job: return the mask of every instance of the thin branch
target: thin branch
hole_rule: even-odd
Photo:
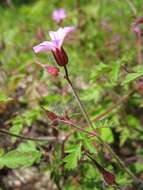
[[[10,132],[6,130],[0,129],[0,133],[2,133],[2,134],[11,136],[19,138],[26,140],[37,141],[53,141],[57,139],[54,137],[39,137],[37,138],[33,137],[29,137],[21,135],[18,135]]]

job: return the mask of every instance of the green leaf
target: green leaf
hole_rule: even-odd
[[[94,123],[95,128],[108,128],[114,125],[115,122],[112,120],[112,121],[107,118],[105,118],[101,120],[95,122],[95,125]]]
[[[0,158],[0,166],[6,166],[6,167],[14,169],[15,168],[21,167],[25,166],[23,167],[28,167],[32,165],[34,163],[39,161],[41,156],[41,152],[40,152],[33,147],[35,146],[32,141],[32,145],[31,142],[29,142],[26,144],[24,143],[19,147],[15,150],[13,150],[5,154],[1,157]]]
[[[15,134],[18,135],[19,135],[21,131],[23,128],[23,122],[24,122],[22,117],[18,116],[16,117],[12,120],[12,127],[10,128],[10,132]],[[12,142],[15,142],[17,138],[16,137],[12,137]]]
[[[123,86],[125,84],[127,84],[140,77],[143,76],[143,72],[140,72],[136,73],[131,73],[127,74],[123,82]]]
[[[111,128],[107,127],[109,128],[105,127],[107,128],[100,128],[101,136],[102,140],[108,143],[113,143],[114,141],[114,139],[113,134]]]
[[[23,116],[26,124],[29,126],[38,118],[40,117],[41,113],[40,108],[34,108],[36,109],[29,110],[24,113]]]
[[[123,146],[126,141],[130,136],[130,133],[128,129],[127,128],[123,128],[125,129],[121,131],[120,140],[120,146]]]
[[[63,161],[65,162],[65,168],[69,170],[76,168],[79,158],[80,160],[81,154],[81,143],[78,144],[71,147],[67,150],[65,151],[70,154],[67,155],[67,157],[66,155]]]
[[[14,133],[15,134],[19,135],[22,130],[24,126],[24,125],[31,126],[34,121],[38,119],[36,118],[39,118],[41,114],[40,109],[41,108],[34,108],[36,109],[29,110],[25,112],[20,116],[18,116],[13,119],[12,120],[12,127],[10,128],[10,132]],[[12,137],[12,141],[15,142],[17,138],[16,137]]]
[[[36,154],[38,153],[33,151],[27,152],[21,152],[16,150],[12,150],[14,151],[11,151],[6,154],[2,157],[0,159],[0,165],[6,166],[6,167],[14,169],[15,168],[17,168],[23,166],[27,167],[32,165],[35,161],[36,158],[37,160],[37,156],[40,156]]]
[[[134,166],[137,173],[142,172],[143,170],[143,164],[138,162],[134,163],[133,166]]]
[[[135,73],[143,73],[143,66],[142,65],[138,65],[134,67],[133,70]]]
[[[97,153],[96,149],[93,143],[95,141],[93,139],[89,138],[85,138],[84,137],[83,142],[84,147],[90,151],[90,153],[95,153],[93,154]]]
[[[110,79],[113,84],[116,84],[118,80],[120,71],[120,62],[118,61],[113,64],[112,65],[112,69],[110,73]]]
[[[26,143],[21,143],[18,148],[19,151],[27,152],[28,151],[35,151],[36,149],[36,147],[35,142],[31,141],[27,141]]]
[[[0,94],[0,103],[5,103],[12,100],[12,98],[7,97],[5,94],[1,93]]]

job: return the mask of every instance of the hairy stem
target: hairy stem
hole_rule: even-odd
[[[69,77],[68,71],[66,67],[67,66],[64,66],[65,72],[65,78],[67,81],[72,90],[74,96],[82,112],[84,117],[85,117],[86,121],[90,127],[92,127],[94,129],[93,125],[84,106],[81,101],[72,83]],[[111,148],[108,144],[103,141],[97,133],[96,136],[99,141],[110,153],[117,162],[123,169],[134,181],[139,183],[139,181],[137,177],[126,167],[124,163]]]
[[[89,118],[88,114],[85,108],[78,95],[69,77],[68,71],[65,65],[64,67],[66,76],[65,74],[65,78],[70,86],[73,94],[82,112],[86,121],[87,121],[88,125],[94,129],[92,130],[95,130],[92,123]]]

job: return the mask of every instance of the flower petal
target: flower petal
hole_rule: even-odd
[[[52,41],[57,47],[57,48],[61,48],[62,45],[64,40],[67,36],[67,35],[75,30],[75,27],[74,26],[70,26],[70,27],[59,28],[58,30],[54,32],[55,31],[49,31],[49,34]]]
[[[54,20],[58,23],[60,23],[65,17],[66,19],[66,11],[63,9],[56,9],[55,11],[54,9],[52,16],[53,20]]]
[[[53,42],[45,41],[43,42],[38,45],[33,47],[33,49],[35,53],[38,53],[42,51],[47,51],[45,52],[50,51],[54,51],[55,50],[55,46]]]

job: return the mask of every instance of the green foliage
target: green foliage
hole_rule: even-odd
[[[24,126],[24,125],[31,126],[33,122],[41,116],[41,113],[40,108],[34,108],[36,109],[29,110],[24,113],[20,116],[18,116],[12,119],[12,127],[10,128],[10,132],[15,133],[13,134],[19,135],[22,130]],[[15,137],[12,138],[13,142],[15,142],[17,138]]]
[[[136,79],[137,79],[142,76],[143,76],[143,67],[141,66],[135,66],[133,69],[133,73],[128,73],[125,78],[123,82],[123,84],[127,84],[135,80]]]
[[[10,151],[9,152],[2,155],[1,154],[0,161],[0,166],[1,168],[5,166],[12,169],[20,167],[28,167],[32,165],[33,165],[33,163],[39,162],[41,155],[41,154],[36,148],[34,143],[29,141],[29,142],[21,144],[17,149]]]
[[[36,44],[49,39],[48,30],[56,30],[60,27],[52,20],[52,14],[53,10],[62,7],[66,9],[68,16],[59,26],[75,25],[77,29],[74,35],[70,37],[64,45],[64,49],[68,55],[69,61],[68,67],[70,76],[76,89],[82,100],[90,117],[94,124],[95,131],[97,131],[105,143],[112,144],[118,154],[122,156],[123,161],[133,156],[139,158],[135,163],[129,165],[127,161],[126,165],[132,170],[135,175],[142,176],[142,164],[140,161],[143,155],[142,151],[139,151],[143,137],[142,122],[142,105],[143,99],[142,92],[137,91],[127,99],[119,105],[118,101],[132,90],[135,81],[142,77],[143,73],[143,65],[137,65],[136,37],[132,32],[131,27],[134,20],[132,9],[126,1],[89,0],[71,1],[64,0],[62,1],[54,0],[53,2],[45,0],[27,0],[25,1],[13,0],[13,6],[0,6],[0,12],[2,16],[0,18],[0,79],[0,123],[2,129],[8,130],[12,133],[19,135],[26,131],[26,134],[37,137],[42,136],[48,136],[56,138],[56,141],[36,142],[34,143],[30,141],[23,143],[14,136],[9,143],[9,137],[0,136],[0,167],[3,168],[7,167],[12,169],[32,166],[36,168],[36,163],[40,163],[40,167],[37,167],[41,177],[47,170],[52,177],[52,182],[56,184],[58,189],[71,190],[77,189],[81,190],[114,189],[110,186],[106,186],[96,167],[85,157],[83,159],[83,151],[86,150],[102,163],[105,168],[109,168],[115,171],[117,184],[122,186],[131,185],[133,181],[120,169],[116,163],[108,162],[104,159],[104,151],[97,140],[97,138],[78,131],[70,126],[66,126],[59,122],[51,126],[52,121],[49,121],[40,106],[50,109],[59,115],[64,116],[66,111],[70,119],[80,127],[90,132],[94,130],[88,126],[81,114],[66,82],[62,77],[53,78],[40,68],[35,62],[37,60],[44,64],[52,65],[56,64],[52,55],[47,53],[34,55],[32,48]],[[137,10],[137,17],[142,16],[142,0],[131,1]],[[106,112],[106,110],[116,104],[115,108],[107,113],[103,119],[94,122],[94,119],[99,115]],[[60,73],[65,73],[61,66]],[[67,103],[72,102],[70,106]],[[11,190],[16,187],[10,187]],[[43,152],[43,160],[41,158]],[[38,181],[42,181],[40,177]]]
[[[114,141],[114,139],[113,134],[111,128],[107,127],[109,128],[105,127],[107,128],[100,128],[101,135],[101,139],[104,141],[109,143],[113,143]]]
[[[131,73],[127,74],[123,83],[123,84],[127,84],[142,76],[143,76],[143,72],[138,72],[140,73]]]
[[[121,130],[120,141],[120,146],[123,146],[126,141],[127,141],[130,136],[130,132],[126,127],[122,132]]]
[[[3,103],[5,103],[12,100],[12,98],[7,97],[5,94],[1,93],[0,94],[0,104]]]
[[[81,143],[79,143],[79,144],[71,146],[67,149],[64,151],[69,154],[67,156],[66,155],[63,161],[65,162],[65,168],[69,170],[73,169],[77,167],[77,164],[79,160],[81,157],[81,152],[82,154],[81,149]]]

